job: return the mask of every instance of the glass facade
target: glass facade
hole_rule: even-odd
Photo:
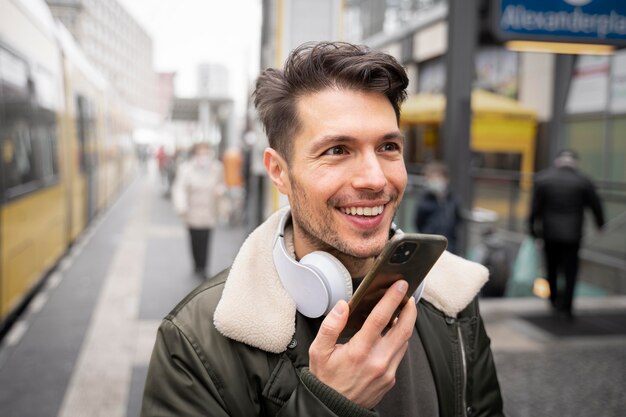
[[[570,148],[576,150],[580,156],[580,167],[583,172],[595,179],[604,179],[605,155],[604,156],[605,143],[605,133],[606,125],[603,119],[593,119],[589,120],[581,119],[573,119],[568,122],[566,126],[566,138],[564,142],[564,148]]]
[[[419,13],[425,9],[439,3],[444,3],[445,0],[348,0],[346,10],[346,40],[353,42],[359,42],[363,40],[382,33],[387,34],[392,34],[404,28],[409,23],[416,19]]]
[[[622,117],[612,119],[610,129],[610,147],[611,151],[608,156],[608,164],[609,166],[607,179],[611,181],[626,183],[626,116],[620,116]]]
[[[592,264],[603,265],[605,269],[601,276],[593,277],[593,281],[612,292],[623,293],[625,288],[623,271],[618,264],[626,257],[626,52],[618,51],[615,55],[608,57],[578,57],[569,93],[567,107],[568,116],[564,128],[563,147],[572,148],[579,153],[581,170],[593,179],[602,199],[607,223],[601,233],[596,232],[592,218],[587,218],[583,250]],[[614,259],[613,264],[605,259]],[[599,255],[603,260],[596,259]]]

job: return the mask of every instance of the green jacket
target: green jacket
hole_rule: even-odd
[[[295,311],[295,305],[281,286],[271,262],[271,238],[265,243],[276,228],[277,214],[251,234],[242,247],[232,266],[191,293],[165,318],[159,329],[149,368],[141,416],[301,416],[376,416],[375,412],[358,406],[317,380],[308,370],[308,347],[316,335],[311,322]],[[446,253],[435,266],[429,275],[423,298],[418,304],[418,317],[416,326],[425,349],[435,382],[441,416],[503,416],[500,391],[489,343],[478,309],[477,291],[484,282],[483,267]]]

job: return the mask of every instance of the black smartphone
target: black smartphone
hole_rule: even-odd
[[[371,311],[391,285],[401,279],[407,281],[409,285],[405,298],[392,317],[390,323],[391,324],[399,314],[406,301],[412,296],[447,246],[447,240],[444,236],[427,234],[409,233],[397,233],[390,239],[381,253],[376,259],[372,268],[360,283],[349,302],[349,319],[342,336],[349,337],[358,331]]]

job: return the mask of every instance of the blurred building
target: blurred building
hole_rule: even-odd
[[[197,93],[198,97],[226,97],[230,96],[229,87],[229,76],[228,69],[223,65],[215,63],[201,63],[197,69]]]
[[[139,124],[152,124],[157,122],[157,78],[153,68],[153,46],[151,37],[127,11],[115,0],[46,0],[54,16],[66,26],[91,62],[105,74],[125,102],[135,109],[133,116]]]
[[[289,1],[275,0],[263,0],[263,16],[261,42],[261,67],[264,68],[281,65],[291,50],[302,43],[309,41],[332,40],[344,38],[343,29],[343,0],[293,0]]]
[[[281,67],[291,50],[305,42],[312,41],[335,40],[344,38],[343,26],[344,0],[262,0],[263,14],[261,41],[261,60],[260,65],[262,70],[269,67]],[[287,203],[287,198],[279,193],[265,178],[265,174],[257,172],[253,180],[259,183],[255,196],[257,209],[256,223],[262,221],[270,212]],[[258,155],[267,144],[267,138],[259,125],[251,135],[255,137],[252,153]]]
[[[547,49],[542,53],[510,49],[492,34],[493,2],[479,0],[477,41],[472,99],[471,150],[473,205],[495,211],[499,216],[498,226],[509,231],[512,241],[524,237],[533,174],[549,165],[557,149],[573,148],[580,154],[582,171],[591,176],[599,187],[610,221],[602,236],[590,236],[583,250],[585,277],[606,291],[626,294],[626,163],[626,50],[615,49],[611,55],[585,55],[575,50],[564,56]],[[407,69],[410,77],[409,98],[403,109],[403,124],[408,142],[407,165],[410,172],[418,173],[422,164],[431,159],[441,159],[444,140],[442,126],[445,114],[446,56],[448,51],[449,7],[446,0],[348,0],[345,8],[346,40],[366,44],[394,55]],[[404,218],[407,224],[412,214],[410,207],[405,207]]]
[[[157,78],[157,98],[156,111],[164,121],[170,118],[173,101],[175,93],[175,83],[176,72],[160,72],[156,74]]]

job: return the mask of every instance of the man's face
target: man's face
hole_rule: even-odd
[[[288,196],[293,213],[295,253],[300,257],[314,250],[325,250],[341,258],[369,258],[380,253],[388,239],[389,228],[405,189],[407,178],[403,157],[403,137],[398,128],[394,110],[387,98],[381,94],[348,90],[327,89],[319,92],[303,96],[298,101],[298,112],[301,128],[293,141],[293,151],[291,160],[282,176],[285,181],[279,189]]]

